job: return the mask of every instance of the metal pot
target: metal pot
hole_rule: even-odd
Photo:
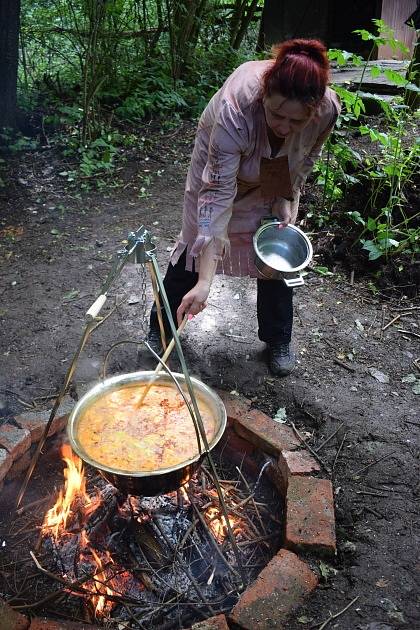
[[[92,459],[85,451],[78,438],[78,425],[81,418],[88,408],[102,396],[118,389],[135,385],[144,385],[153,379],[156,384],[170,384],[174,386],[171,377],[167,374],[160,374],[156,377],[155,372],[149,371],[142,371],[108,378],[91,389],[79,400],[69,416],[67,431],[71,447],[78,456],[86,463],[98,470],[102,475],[106,479],[123,493],[141,496],[153,496],[175,490],[188,481],[200,464],[204,455],[197,453],[195,457],[169,468],[152,471],[133,472],[110,468]],[[209,446],[210,450],[218,443],[224,432],[227,419],[226,410],[220,397],[211,389],[196,378],[190,377],[194,390],[213,412],[216,420],[216,432]],[[184,391],[189,392],[184,388],[185,382],[185,375],[174,373],[175,377]],[[194,431],[193,420],[191,430]]]
[[[281,222],[277,220],[263,223],[254,235],[253,242],[255,254],[255,264],[260,273],[267,279],[282,279],[289,288],[304,285],[304,280],[300,273],[309,263],[313,254],[312,246],[306,234],[294,225],[289,225],[281,228]]]

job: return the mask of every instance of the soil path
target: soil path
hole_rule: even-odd
[[[184,335],[186,357],[192,373],[211,386],[233,390],[252,399],[256,407],[273,415],[282,406],[313,448],[319,448],[330,435],[335,434],[318,452],[333,472],[336,501],[338,552],[336,559],[319,564],[322,585],[288,628],[311,628],[338,612],[358,596],[357,602],[330,624],[331,628],[370,630],[419,627],[420,618],[416,602],[416,561],[419,515],[418,435],[420,430],[418,397],[419,361],[419,306],[410,299],[381,303],[372,296],[363,277],[351,285],[346,275],[319,276],[311,270],[306,277],[304,287],[296,290],[294,340],[299,359],[295,372],[285,380],[272,377],[265,364],[264,346],[256,337],[256,283],[248,279],[217,278],[206,311],[189,323]],[[49,396],[58,391],[81,334],[86,310],[94,300],[111,266],[111,259],[131,230],[145,224],[156,236],[160,266],[163,272],[180,223],[183,186],[193,133],[190,125],[167,137],[148,130],[142,150],[128,152],[126,165],[107,181],[103,192],[80,192],[79,185],[63,183],[68,167],[51,149],[22,157],[14,166],[8,190],[2,193],[1,207],[0,401],[4,417],[24,410],[21,402]],[[93,335],[79,364],[73,390],[80,394],[96,380],[106,352],[117,340],[141,340],[151,291],[147,277],[147,308],[144,304],[141,273],[134,266],[126,266],[110,294],[109,305],[125,300],[109,320]],[[116,347],[110,362],[110,372],[132,371],[138,363],[135,345]],[[159,143],[159,154],[154,151],[152,137]]]

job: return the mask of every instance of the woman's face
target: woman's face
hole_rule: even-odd
[[[264,97],[263,104],[267,125],[278,138],[285,138],[292,133],[299,131],[305,127],[313,116],[313,109],[297,100],[287,99],[280,94],[275,93],[270,96]]]

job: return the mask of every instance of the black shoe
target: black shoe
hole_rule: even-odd
[[[164,352],[161,338],[160,331],[155,329],[150,329],[148,335],[146,339],[147,342],[150,346],[153,351],[160,356],[162,356]],[[149,352],[150,356],[152,354]]]
[[[295,354],[288,343],[279,343],[275,342],[268,345],[268,354],[269,352],[268,362],[269,368],[274,375],[278,376],[286,376],[292,372],[295,367],[296,359]]]

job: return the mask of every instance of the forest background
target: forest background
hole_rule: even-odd
[[[142,135],[136,132],[140,125],[158,120],[163,133],[177,126],[182,119],[196,119],[208,101],[232,70],[243,61],[269,56],[270,19],[275,3],[269,1],[237,0],[229,4],[215,0],[105,0],[61,0],[28,2],[2,2],[3,52],[1,56],[4,106],[0,112],[1,142],[7,153],[1,164],[7,169],[7,154],[46,145],[53,145],[73,162],[73,167],[63,177],[83,190],[92,186],[103,187],[134,146],[141,149]],[[343,102],[343,112],[336,130],[313,174],[320,191],[307,211],[307,227],[315,232],[327,226],[336,229],[337,240],[346,240],[345,257],[358,267],[362,264],[381,276],[384,267],[391,272],[394,285],[399,273],[409,273],[409,282],[416,281],[413,260],[419,246],[418,212],[414,200],[419,159],[418,122],[418,48],[411,51],[394,37],[392,30],[381,19],[372,19],[371,29],[356,29],[347,35],[357,53],[330,48],[329,55],[335,68],[362,67],[360,83],[352,86],[334,86]],[[385,44],[407,59],[407,72],[401,73],[374,62],[379,47]],[[384,75],[397,94],[393,98],[363,93],[363,81],[368,76]],[[354,140],[365,137],[369,142],[368,146],[354,147]],[[356,211],[345,201],[357,197]],[[344,258],[342,243],[335,254]],[[348,243],[349,229],[355,238]]]

